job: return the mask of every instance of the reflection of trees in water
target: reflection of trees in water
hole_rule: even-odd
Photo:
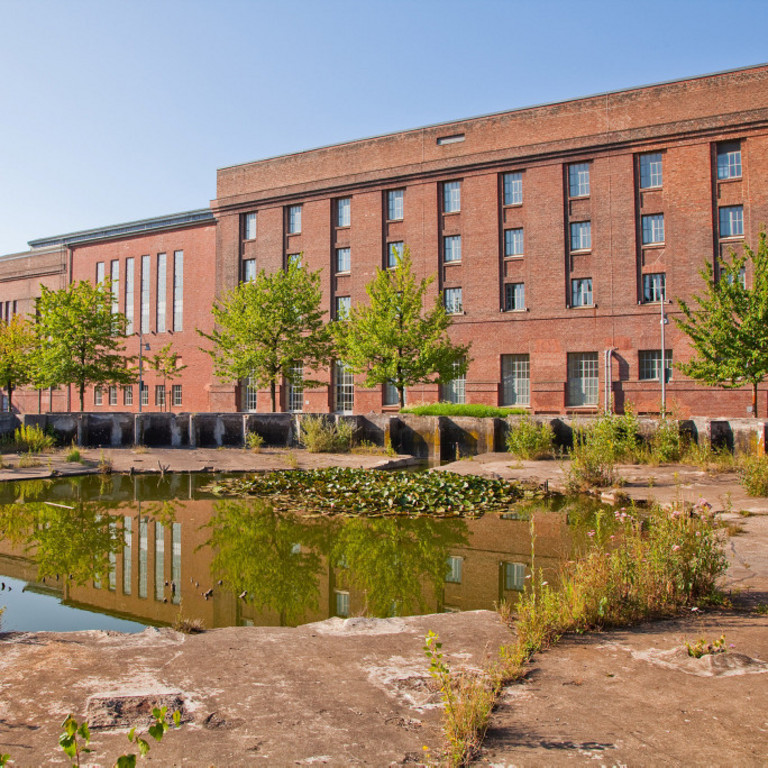
[[[122,550],[124,541],[122,533],[109,513],[109,505],[97,502],[74,501],[67,505],[39,502],[6,505],[0,506],[0,535],[13,545],[22,546],[37,564],[39,579],[61,575],[80,585],[108,576],[110,565],[110,557]]]
[[[278,613],[281,625],[292,625],[300,622],[307,612],[317,608],[319,593],[318,580],[323,566],[319,552],[323,535],[319,527],[310,519],[291,514],[279,514],[271,506],[260,500],[226,500],[214,503],[214,513],[209,523],[211,534],[208,544],[215,550],[211,566],[214,579],[222,579],[227,588],[238,594],[246,593],[246,599],[260,610],[272,610]]]
[[[468,540],[467,525],[463,520],[329,518],[310,518],[291,513],[279,513],[262,500],[228,500],[215,503],[209,543],[213,548],[212,575],[237,594],[247,593],[247,600],[261,610],[274,610],[279,614],[281,625],[301,622],[309,611],[317,609],[323,558],[328,558],[332,567],[337,567],[340,582],[364,593],[368,615],[387,616],[395,612],[405,614],[425,609],[439,592],[446,573],[446,559],[452,549],[466,545]]]
[[[468,544],[468,528],[465,521],[458,519],[443,520],[424,518],[410,519],[406,518],[368,519],[345,519],[334,542],[331,555],[332,562],[345,564],[345,579],[348,585],[364,593],[367,614],[380,617],[396,614],[407,615],[433,608],[444,582],[447,559],[452,549]]]

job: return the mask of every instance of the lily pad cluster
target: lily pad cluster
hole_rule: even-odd
[[[311,470],[290,470],[221,481],[209,486],[207,490],[217,495],[255,495],[266,498],[279,510],[324,514],[340,514],[377,517],[394,515],[477,518],[488,512],[507,513],[513,505],[522,501],[545,497],[544,492],[534,486],[474,476],[464,476],[448,472],[413,473],[372,471],[347,468],[330,468]]]

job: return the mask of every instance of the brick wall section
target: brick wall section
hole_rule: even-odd
[[[275,269],[281,265],[276,251],[285,205],[304,204],[302,235],[290,239],[290,252],[302,250],[307,268],[322,269],[327,310],[337,295],[350,295],[353,303],[367,301],[364,288],[382,262],[388,240],[404,240],[410,248],[418,276],[436,275],[436,288],[462,287],[465,314],[456,317],[451,334],[456,341],[473,344],[466,386],[466,402],[497,404],[501,402],[501,355],[530,355],[532,411],[560,413],[567,410],[567,353],[598,353],[600,406],[603,400],[603,349],[616,348],[610,374],[616,406],[629,402],[642,412],[659,410],[660,383],[639,380],[639,351],[660,349],[659,304],[643,304],[643,274],[665,272],[668,297],[688,299],[702,287],[698,269],[730,246],[740,247],[742,237],[722,244],[718,238],[718,206],[744,205],[744,240],[755,244],[760,227],[768,221],[768,67],[756,68],[451,123],[219,170],[218,197],[211,205],[220,220],[218,262],[219,286],[235,285],[240,244],[238,219],[245,211],[257,211],[258,235],[247,251],[260,268]],[[713,390],[688,381],[676,370],[667,388],[668,402],[684,415],[744,415],[750,393]],[[351,274],[336,278],[332,268],[337,235],[329,227],[335,198],[352,197],[352,226],[342,234],[352,253]],[[716,142],[740,139],[744,171],[740,180],[716,181]],[[662,152],[663,184],[660,189],[640,190],[637,160],[645,152]],[[590,163],[590,194],[586,198],[568,199],[567,166],[576,162]],[[663,213],[666,239],[661,246],[643,247],[641,240],[641,216]],[[590,220],[593,247],[587,252],[570,255],[569,222]],[[523,172],[523,204],[506,207],[502,204],[502,173]],[[504,282],[525,282],[526,312],[502,312]],[[592,278],[594,306],[569,308],[571,278]],[[405,188],[404,221],[387,223],[383,206],[387,189]],[[441,213],[441,183],[461,179],[461,213]],[[504,228],[524,228],[524,256],[504,259]],[[666,328],[666,345],[678,362],[691,355],[685,338],[671,322]],[[462,263],[441,264],[442,236],[462,235]],[[382,410],[382,391],[356,388],[355,412]],[[332,409],[332,395],[321,389],[307,394],[307,410]],[[438,399],[438,387],[429,384],[409,393],[409,401]],[[437,137],[464,134],[464,141],[440,146]],[[759,407],[764,411],[767,398],[763,391]]]

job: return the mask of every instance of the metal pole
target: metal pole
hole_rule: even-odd
[[[661,385],[661,415],[663,416],[666,412],[666,378],[665,355],[665,327],[667,320],[664,310],[664,306],[666,302],[666,286],[664,286],[663,293],[660,302],[660,317],[661,339],[661,350],[660,373],[659,373]]]
[[[139,390],[138,397],[139,401],[138,406],[138,413],[142,414],[143,374],[143,334],[142,321],[140,317],[139,322],[140,329],[139,330]]]

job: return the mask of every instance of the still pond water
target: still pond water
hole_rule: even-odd
[[[505,515],[486,515],[480,519],[380,518],[312,517],[276,512],[260,499],[216,498],[202,488],[221,476],[178,474],[163,476],[84,477],[0,484],[0,599],[2,631],[58,631],[108,629],[130,632],[171,624],[180,616],[201,620],[207,628],[240,625],[295,625],[337,616],[386,616],[494,608],[502,600],[514,601],[530,575],[532,556],[531,523],[534,519],[536,568],[554,576],[561,561],[573,555],[592,525],[597,506],[583,500],[561,500],[514,505]]]

